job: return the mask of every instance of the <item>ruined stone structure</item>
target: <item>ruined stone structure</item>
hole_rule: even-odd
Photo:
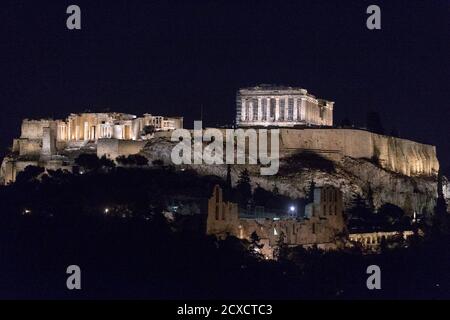
[[[16,174],[29,165],[40,166],[51,169],[64,169],[71,170],[74,158],[80,153],[95,153],[99,156],[105,155],[113,159],[120,155],[137,154],[145,144],[145,141],[157,134],[183,127],[183,117],[170,117],[154,116],[150,114],[144,114],[141,118],[131,114],[117,113],[82,113],[69,115],[67,119],[63,120],[44,119],[38,120],[32,120],[26,119],[22,121],[21,130],[21,136],[13,141],[12,153],[4,159],[0,171],[0,177],[3,184],[15,181]]]
[[[260,239],[260,243],[264,245],[260,252],[267,258],[273,258],[273,251],[279,243],[280,237],[283,233],[284,242],[289,246],[301,246],[307,248],[315,246],[321,249],[336,249],[353,246],[357,244],[367,253],[378,252],[383,243],[396,242],[401,238],[408,241],[414,234],[412,230],[400,231],[390,231],[358,232],[348,233],[343,216],[344,211],[341,191],[331,186],[318,187],[314,188],[314,201],[306,205],[304,215],[300,218],[287,215],[283,217],[277,217],[263,214],[259,217],[250,217],[241,210],[237,204],[226,200],[220,187],[216,185],[208,202],[207,228],[206,233],[223,239],[230,235],[242,239],[250,240],[254,231]],[[419,230],[419,235],[423,236],[423,232]]]
[[[149,131],[165,131],[172,130],[183,127],[183,117],[169,118],[144,114],[141,118],[134,115],[119,113],[82,113],[80,114],[72,114],[65,120],[54,120],[50,119],[34,120],[25,119],[22,123],[20,138],[14,140],[13,151],[18,151],[20,155],[36,154],[41,152],[41,147],[47,149],[42,152],[49,152],[52,144],[55,151],[70,145],[73,141],[73,145],[80,144],[87,141],[96,141],[100,139],[141,140],[145,140]]]
[[[384,241],[388,241],[396,239],[397,237],[401,237],[405,240],[407,240],[413,236],[414,232],[410,230],[405,231],[401,232],[394,231],[386,232],[381,231],[377,232],[357,233],[350,233],[348,236],[350,241],[360,244],[364,250],[368,251],[372,251],[374,252],[378,251],[381,245]],[[419,235],[424,235],[420,231]]]
[[[408,176],[436,177],[439,167],[435,147],[408,140],[373,133],[365,130],[333,128],[333,102],[315,98],[303,88],[263,85],[239,90],[237,101],[236,120],[239,127],[278,127],[280,134],[279,148],[281,158],[300,152],[312,152],[331,159],[336,162],[348,158],[369,160],[385,170]],[[67,119],[61,120],[46,119],[38,120],[22,120],[21,136],[13,141],[12,153],[5,158],[0,169],[0,183],[7,183],[15,180],[15,175],[28,165],[51,166],[55,168],[70,168],[70,160],[80,152],[96,152],[99,157],[106,156],[114,160],[117,156],[139,153],[143,148],[146,140],[155,136],[168,137],[171,130],[183,127],[183,117],[169,118],[145,114],[141,117],[122,113],[82,113],[70,115]],[[253,145],[257,145],[258,141],[249,141]]]
[[[342,192],[334,187],[328,186],[322,187],[316,187],[314,190],[314,201],[306,205],[305,210],[305,215],[309,220],[313,217],[337,217],[342,216],[343,211],[344,211],[342,199]]]
[[[295,87],[290,87],[266,85],[240,89],[237,94],[236,123],[239,126],[278,126],[282,127],[303,126],[333,126],[333,108],[334,102],[316,98],[304,89]]]
[[[81,114],[71,114],[66,121],[57,121],[58,129],[56,137],[58,141],[67,141],[96,140],[102,138],[111,138],[123,140],[140,140],[145,138],[146,133],[144,128],[152,126],[154,131],[167,130],[172,130],[183,127],[183,117],[173,118],[168,118],[160,116],[154,116],[150,114],[144,114],[141,118],[134,115],[119,113],[83,113]]]
[[[436,150],[434,146],[423,144],[408,140],[377,134],[363,130],[333,128],[333,112],[334,102],[318,99],[302,88],[267,85],[262,85],[253,87],[240,89],[237,95],[236,124],[241,127],[257,127],[266,126],[279,127],[281,139],[280,146],[283,155],[292,152],[305,151],[317,153],[337,160],[344,156],[375,160],[384,169],[410,176],[435,176],[439,170],[439,165],[436,155]]]
[[[263,252],[266,256],[271,256],[272,250],[278,242],[280,235],[284,234],[284,240],[288,246],[308,246],[316,245],[321,248],[336,248],[336,238],[345,233],[345,225],[343,215],[342,193],[336,188],[329,186],[314,189],[314,202],[307,205],[305,217],[277,217],[253,218],[241,215],[237,204],[226,200],[220,187],[215,185],[212,196],[208,201],[207,234],[223,238],[229,235],[249,240],[252,233],[256,232],[264,245]]]

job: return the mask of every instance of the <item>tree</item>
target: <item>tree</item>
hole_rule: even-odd
[[[402,222],[406,222],[406,219],[403,219],[403,218],[405,214],[403,210],[399,207],[390,203],[384,203],[379,209],[377,213],[377,214],[380,218],[380,220],[383,224],[385,226],[388,228],[399,226]]]
[[[92,170],[94,171],[100,168],[101,165],[100,160],[95,154],[90,154],[82,153],[84,154],[80,154],[75,160],[75,163],[79,166],[87,170]]]
[[[274,182],[272,192],[274,195],[279,195],[279,189],[278,187]]]
[[[226,183],[226,187],[231,190],[232,186],[231,175],[231,165],[229,164],[227,164],[227,168]]]
[[[257,258],[263,258],[263,256],[261,252],[262,247],[263,249],[264,244],[261,244],[260,241],[261,240],[255,230],[250,236],[250,243],[249,248],[251,255]]]
[[[373,222],[374,218],[374,213],[367,204],[367,201],[358,194],[353,200],[349,209],[347,209],[348,223],[350,229],[364,229],[369,228],[374,226]]]
[[[256,188],[254,189],[253,196],[254,204],[260,206],[267,206],[268,202],[271,202],[269,201],[273,196],[273,194],[263,188],[258,184]]]
[[[16,183],[20,183],[33,181],[36,180],[39,175],[44,172],[44,168],[36,166],[28,165],[30,166],[26,166],[24,170],[18,173],[16,179]]]
[[[369,210],[372,212],[376,211],[375,210],[375,208],[373,196],[373,192],[370,184],[368,184],[367,197],[367,201]]]
[[[131,154],[133,155],[124,156],[122,155],[116,158],[116,160],[119,164],[124,165],[128,165],[143,166],[148,165],[148,160],[146,157],[139,154]]]
[[[153,125],[146,125],[145,127],[144,125],[143,131],[143,135],[152,135],[156,130],[155,131],[155,126]]]
[[[436,200],[436,205],[434,209],[433,226],[434,232],[440,234],[444,233],[445,234],[450,233],[450,221],[449,214],[447,211],[447,204],[443,192],[443,184],[442,182],[443,178],[441,170],[438,174],[438,183],[437,188],[438,196]]]
[[[247,205],[252,196],[251,186],[249,173],[247,169],[245,169],[240,173],[236,188],[237,194],[237,199],[239,204],[244,206]]]
[[[384,128],[383,128],[379,114],[376,112],[372,111],[367,113],[366,126],[367,130],[378,134],[384,134]]]
[[[118,164],[123,165],[127,165],[129,164],[128,159],[129,158],[123,155],[119,155],[121,156],[116,157],[116,159],[115,159]]]
[[[99,166],[103,168],[114,168],[115,166],[115,162],[112,160],[108,158],[104,155],[99,159]]]
[[[129,156],[133,159],[134,159],[135,164],[139,166],[144,166],[148,165],[149,160],[144,156],[139,154]]]
[[[284,232],[281,231],[277,241],[277,243],[276,247],[274,251],[274,258],[280,261],[286,260],[288,256],[288,246],[286,242],[286,237],[284,233]]]

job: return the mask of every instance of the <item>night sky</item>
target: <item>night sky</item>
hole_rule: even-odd
[[[402,137],[437,145],[441,166],[447,166],[450,161],[449,121],[450,79],[450,1],[397,0],[269,1],[80,1],[2,0],[1,7],[0,101],[2,113],[0,119],[0,148],[3,154],[12,143],[12,138],[19,136],[21,118],[65,117],[70,112],[111,110],[136,114],[148,113],[185,116],[185,126],[190,127],[194,119],[199,119],[202,105],[205,125],[228,124],[234,120],[236,90],[240,87],[266,83],[300,86],[319,97],[335,101],[335,123],[346,117],[363,126],[368,111],[378,111],[388,134],[395,126]],[[72,4],[80,5],[82,14],[82,30],[69,31],[66,27],[66,7]],[[366,7],[374,3],[381,7],[382,30],[374,31],[366,29]]]

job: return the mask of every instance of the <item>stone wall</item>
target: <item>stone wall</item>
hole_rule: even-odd
[[[56,139],[52,130],[48,127],[44,128],[43,129],[43,135],[42,144],[41,157],[46,157],[50,159],[51,155],[55,154],[56,148]]]
[[[38,139],[15,139],[14,144],[14,151],[18,152],[20,156],[39,156],[41,152],[42,144],[42,140]]]
[[[146,141],[123,140],[117,139],[99,139],[97,142],[97,156],[101,157],[104,155],[109,158],[114,159],[119,156],[122,155],[126,156],[139,153],[145,145]]]
[[[53,120],[42,119],[40,120],[30,120],[26,119],[22,121],[21,130],[21,134],[20,138],[25,139],[42,139],[43,135],[43,128],[48,127],[52,128],[52,131],[53,129],[55,134],[56,130],[56,122]]]
[[[337,154],[354,158],[361,158],[372,159],[378,162],[382,168],[409,176],[423,175],[428,176],[435,176],[439,169],[439,163],[436,154],[436,149],[433,145],[428,145],[404,139],[381,135],[362,130],[348,129],[280,129],[280,145],[281,151],[285,154],[302,150],[315,152],[326,156]]]
[[[216,185],[212,195],[208,202],[207,234],[224,238],[229,235],[244,239],[250,240],[252,234],[254,231],[266,245],[266,254],[270,256],[273,248],[276,247],[281,235],[284,234],[284,241],[287,245],[294,246],[300,245],[305,247],[321,244],[328,244],[332,246],[336,244],[336,237],[345,231],[345,225],[343,217],[342,204],[342,193],[333,187],[317,188],[317,194],[322,194],[321,198],[315,200],[314,204],[317,206],[310,217],[306,219],[289,218],[285,219],[259,219],[243,218],[239,216],[238,208],[237,204],[225,200],[222,189]],[[340,204],[338,211],[323,211],[324,206],[330,203]],[[332,193],[340,196],[332,201],[326,201],[323,196],[324,192],[330,194]]]
[[[22,171],[28,166],[38,166],[38,161],[27,161],[23,160],[19,161],[15,161],[12,159],[4,158],[0,168],[0,183],[4,185],[14,182],[15,182],[18,173]]]

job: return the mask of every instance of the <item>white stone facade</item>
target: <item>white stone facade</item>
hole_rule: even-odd
[[[183,117],[175,117],[169,118],[161,116],[154,116],[150,114],[145,114],[141,117],[137,117],[133,115],[121,113],[82,113],[80,114],[71,114],[66,120],[58,121],[56,136],[57,141],[84,141],[89,140],[94,141],[103,138],[111,138],[123,140],[140,140],[144,139],[145,133],[143,132],[146,127],[151,126],[154,131],[165,131],[172,130],[183,127]]]
[[[71,114],[64,120],[45,119],[35,120],[26,119],[22,121],[20,137],[13,141],[12,153],[4,159],[0,168],[0,184],[7,184],[15,181],[16,175],[28,165],[33,165],[52,168],[64,168],[70,170],[74,159],[80,152],[97,153],[98,157],[105,156],[113,159],[121,155],[137,154],[149,139],[155,135],[170,134],[171,130],[183,128],[183,117],[167,117],[145,114],[141,117],[129,114],[109,112],[111,113],[83,113]]]
[[[293,87],[286,87],[266,85],[240,89],[237,94],[236,123],[239,126],[277,126],[282,127],[305,126],[333,126],[333,112],[334,102],[317,98],[309,93],[305,89]]]

